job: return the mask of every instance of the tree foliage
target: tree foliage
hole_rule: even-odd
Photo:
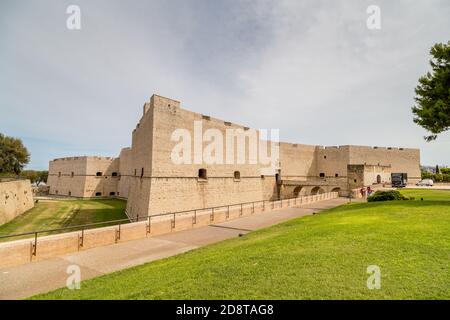
[[[443,172],[438,174],[434,173],[424,172],[421,174],[422,179],[431,179],[435,182],[450,182],[450,173],[446,173],[441,170]]]
[[[20,139],[6,136],[0,133],[0,174],[9,173],[13,173],[18,174],[22,171],[24,166],[29,163],[30,155],[28,151],[25,147]]]
[[[25,170],[20,173],[20,177],[28,179],[32,182],[30,183],[36,183],[37,187],[38,186],[43,182],[47,182],[48,175],[48,171],[47,171]]]
[[[431,58],[430,63],[432,71],[421,77],[418,85],[415,89],[416,96],[415,98],[416,104],[412,109],[414,116],[414,122],[426,129],[431,135],[424,137],[428,142],[436,139],[438,134],[447,131],[450,127],[450,40],[447,44],[443,43],[435,44],[430,51]]]

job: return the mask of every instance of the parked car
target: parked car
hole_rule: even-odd
[[[431,179],[424,179],[420,180],[416,185],[419,186],[433,186],[434,184],[433,180]]]

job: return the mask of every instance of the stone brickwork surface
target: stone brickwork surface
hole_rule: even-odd
[[[34,207],[34,203],[33,196],[31,188],[31,184],[29,180],[13,180],[15,181],[0,182],[0,225],[1,225],[13,219],[19,215]]]
[[[84,198],[112,196],[120,196],[118,193],[119,169],[119,158],[101,157],[84,157],[72,157],[57,159],[50,161],[49,168],[49,174],[47,183],[50,187],[49,194],[54,195],[68,196]]]

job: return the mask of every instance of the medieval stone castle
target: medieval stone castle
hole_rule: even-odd
[[[344,195],[363,186],[390,184],[391,173],[407,173],[409,184],[420,180],[420,151],[416,149],[357,146],[334,146],[330,147],[285,143],[277,143],[278,155],[276,166],[267,172],[265,165],[251,162],[218,164],[190,163],[176,164],[173,160],[173,151],[177,142],[173,141],[172,133],[181,127],[195,137],[195,123],[201,123],[203,130],[213,129],[220,131],[225,136],[227,129],[238,129],[245,132],[250,129],[235,124],[179,108],[180,102],[153,94],[150,100],[144,104],[143,115],[132,134],[132,144],[130,148],[123,148],[118,158],[87,156],[61,158],[50,161],[48,184],[52,195],[87,198],[96,197],[118,197],[127,199],[127,213],[130,217],[141,216],[264,200],[282,199],[334,191]],[[194,147],[189,156],[195,157],[197,152]],[[249,146],[244,151],[249,154]]]

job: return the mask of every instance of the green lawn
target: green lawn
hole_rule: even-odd
[[[0,226],[0,235],[23,233],[32,231],[53,229],[84,224],[114,220],[127,218],[124,212],[126,204],[125,201],[117,199],[95,199],[91,200],[42,200],[37,203],[34,208],[19,216],[7,223]],[[1,239],[0,241],[9,241],[18,239],[19,238]]]
[[[411,197],[415,197],[415,200],[421,200],[422,197],[425,200],[445,200],[450,201],[450,190],[443,190],[421,189],[400,189],[401,193],[407,196]]]
[[[401,201],[370,203],[353,203],[329,210],[313,216],[304,217],[251,233],[243,237],[225,241],[173,257],[135,267],[83,282],[80,290],[62,289],[34,297],[41,299],[450,299],[450,201],[426,199],[449,199],[450,192],[440,195],[427,191],[424,201]],[[370,264],[381,267],[381,290],[368,290],[366,284],[368,275],[365,271]]]

